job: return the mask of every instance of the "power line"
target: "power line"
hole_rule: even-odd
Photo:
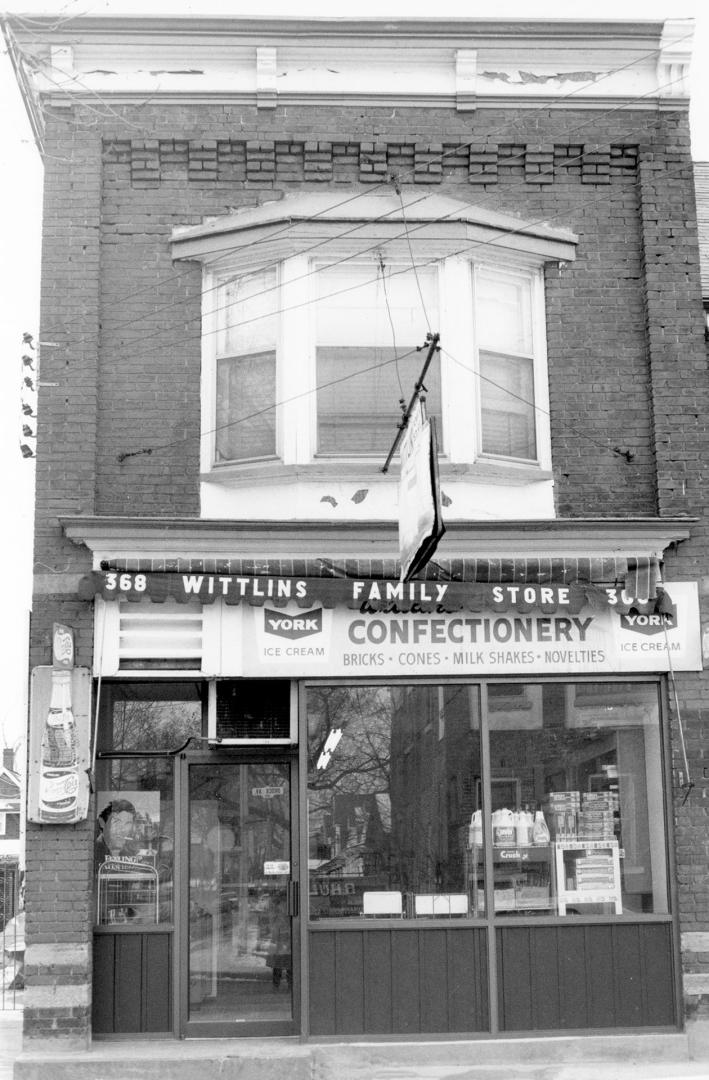
[[[519,228],[499,231],[490,239],[472,241],[455,251],[449,252],[447,257],[470,254],[482,248],[493,248],[497,246],[496,242],[522,233],[528,229],[544,225],[558,218],[569,218],[568,208],[553,215],[547,215],[534,221],[521,223]],[[373,283],[376,277],[352,286],[292,304],[278,307],[229,324],[232,330],[266,318],[272,318],[293,310],[316,303]],[[380,238],[368,247],[342,257],[322,266],[312,268],[304,273],[279,284],[278,289],[332,268],[343,265],[380,249],[384,241]],[[184,342],[184,337],[159,343],[146,349],[145,342],[160,336],[163,330],[159,329],[140,337],[141,354],[145,356]],[[462,207],[477,206],[476,202],[461,204],[448,214],[424,222],[408,229],[409,235],[417,230],[445,222]],[[577,213],[599,202],[611,202],[608,192],[577,204],[573,211]],[[436,255],[415,264],[418,269],[440,262],[440,256]],[[194,336],[202,341],[220,332],[220,328],[202,331]],[[244,298],[244,302],[274,291],[272,286],[253,293]],[[184,328],[201,324],[202,313],[184,322]],[[119,356],[132,350],[134,343],[129,342],[116,348]],[[676,170],[666,170],[663,174],[663,179],[681,173],[687,168],[685,164]],[[392,271],[390,277],[410,272],[411,268],[407,265],[400,270]],[[213,310],[212,314],[217,315],[231,307],[231,302]],[[390,239],[402,238],[407,234],[403,232]],[[577,159],[569,158],[565,162],[566,166]],[[221,284],[230,284],[230,280]]]
[[[148,448],[143,448],[139,451],[124,453],[118,456],[120,461],[139,454],[150,454],[154,451],[168,448],[201,438],[206,435],[211,435],[263,414],[293,401],[317,392],[335,383],[345,381],[356,376],[381,367],[393,362],[395,357],[388,360],[335,380],[331,383],[327,383],[307,389],[292,397],[273,404],[245,417],[240,418],[227,424],[218,426],[194,436],[189,436],[163,444]],[[451,253],[450,257],[469,253],[470,246],[474,248],[488,246],[493,246],[493,241],[477,241],[456,252]],[[309,305],[315,301],[309,300],[269,313],[271,316],[282,313],[284,311]],[[608,202],[608,194],[604,192],[591,200],[587,200],[581,207],[587,207],[602,200]],[[681,165],[677,170],[665,171],[662,176],[663,180],[686,170],[686,165]],[[345,292],[352,291],[352,287],[348,287],[319,298],[321,300],[331,298]],[[430,265],[440,261],[437,256],[418,263],[419,267]],[[626,452],[616,448],[609,447],[604,444],[596,443],[604,449],[610,449],[622,456],[626,457]],[[403,270],[390,272],[390,276],[394,276],[399,273],[409,272],[409,268],[407,267]],[[590,436],[586,436],[580,430],[574,428],[575,431],[593,442],[596,441]],[[412,354],[416,350],[410,350],[398,358],[403,359]],[[502,233],[501,236],[513,235],[514,231]],[[547,216],[543,221],[547,222],[554,219]],[[499,387],[506,392],[511,393],[506,387]],[[540,221],[532,224],[543,224]],[[524,227],[531,227],[529,223]],[[530,405],[534,403],[525,402]]]
[[[644,61],[660,54],[662,49],[654,49],[627,63],[600,75],[596,78],[575,88],[564,95],[555,99],[554,104],[567,101],[584,90],[605,80]],[[349,203],[374,192],[389,182],[388,178],[378,183],[369,186],[366,190],[359,192],[324,211],[312,216],[309,220],[316,220],[323,212],[331,212]],[[466,143],[457,145],[450,150],[438,155],[437,159],[440,163],[452,156],[456,156],[480,139],[479,134]],[[647,93],[636,98],[630,103],[626,103],[618,108],[630,108],[635,102],[643,99],[672,84],[668,83],[661,86],[657,86]],[[192,271],[185,272],[165,278],[157,283],[156,287],[191,276]],[[103,99],[99,94],[89,88],[90,92],[96,97],[119,119],[123,119],[108,102]],[[127,300],[142,294],[144,290],[141,289],[117,299],[115,303],[119,305]],[[484,133],[486,138],[493,138],[507,133],[510,129],[509,125],[501,130]],[[615,111],[615,109],[605,113],[597,113],[587,122],[594,123]],[[267,239],[270,240],[294,227],[294,223],[290,223],[277,233],[271,233]],[[548,110],[549,105],[541,105],[534,109],[529,110],[529,114]],[[44,42],[46,35],[34,35],[28,30],[29,36],[34,36],[38,40]],[[570,130],[566,129],[563,134],[567,135],[588,125],[584,124],[578,128]],[[677,40],[680,41],[691,38],[693,33],[688,33]],[[138,322],[138,318],[129,322],[121,325],[132,325]],[[65,22],[70,22],[79,17],[71,15]],[[55,83],[58,87],[71,96],[60,84]],[[265,240],[256,240],[252,242],[254,246]],[[16,21],[23,23],[22,17],[17,17]],[[407,169],[404,174],[413,172],[413,169]],[[90,340],[89,335],[85,335],[84,340]],[[145,316],[139,316],[140,319],[148,317],[147,313]],[[50,31],[58,27],[49,27]],[[119,328],[114,325],[114,329]],[[81,338],[77,343],[81,343]],[[174,306],[170,304],[165,306]],[[675,82],[680,80],[672,80]]]
[[[552,413],[536,403],[513,391],[485,375],[478,369],[465,364],[459,360],[448,350],[441,346],[441,350],[453,362],[469,374],[474,375],[476,379],[487,383],[533,409],[537,412],[547,417],[559,426],[568,429],[599,448],[610,451],[630,463],[634,455],[629,451],[617,446],[611,446],[610,441],[603,443],[593,437],[572,424],[557,418],[552,418]]]
[[[419,351],[419,347],[411,349],[397,357],[391,357],[385,360],[320,384],[313,389],[310,388],[232,421],[193,436],[189,436],[166,443],[141,449],[137,451],[120,453],[117,457],[121,463],[128,458],[143,455],[150,455],[156,451],[171,448],[178,445],[220,432],[246,422],[319,391],[344,382],[367,373],[377,371],[390,364],[414,354]]]

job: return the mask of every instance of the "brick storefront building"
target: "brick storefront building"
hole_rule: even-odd
[[[93,1034],[215,1036],[300,1034],[314,1038],[679,1031],[706,1013],[709,904],[701,617],[707,606],[706,452],[709,399],[685,80],[691,46],[691,23],[85,19],[5,23],[45,162],[41,368],[37,454],[36,584],[32,628],[34,770],[40,795],[27,834],[26,1047],[86,1045]],[[445,534],[431,563],[406,586],[399,585],[398,464],[381,471],[433,333],[441,336],[426,383],[428,412],[436,417]],[[74,724],[94,783],[86,818],[74,824],[51,821],[40,732],[57,671],[55,623],[72,631]]]

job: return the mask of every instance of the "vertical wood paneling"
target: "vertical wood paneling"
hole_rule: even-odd
[[[503,931],[498,931],[497,941],[498,953],[498,1005],[501,1021],[512,1030],[529,1030],[533,1024],[531,1008],[532,996],[532,967],[529,954],[529,936],[525,933],[510,934]]]
[[[673,957],[670,927],[645,925],[640,928],[641,940],[643,1003],[645,1023],[656,1025],[669,1025],[677,1023],[677,1007],[674,997],[668,998],[667,988],[674,985]],[[661,931],[665,935],[664,940]]]
[[[554,927],[555,943],[552,947],[557,955],[559,991],[559,1023],[552,1024],[552,1030],[557,1028],[564,1029],[584,1028],[589,1026],[587,1011],[587,992],[585,973],[587,959],[585,950],[586,940],[583,926]],[[529,972],[534,992],[540,992],[534,979],[534,972]],[[536,928],[531,927],[529,931],[531,935],[536,932]]]
[[[111,1034],[114,1030],[115,943],[115,935],[99,935],[94,938],[93,953],[92,1007],[92,1029],[95,1034]]]
[[[642,985],[642,954],[643,941],[641,933],[641,926],[637,926],[634,933],[613,933],[613,949],[616,956],[614,967],[614,998],[615,1014],[617,1026],[626,1027],[641,1025],[644,1011]]]
[[[166,1032],[172,1028],[171,934],[159,935],[145,935],[143,939],[141,993],[142,1017],[142,1032]]]
[[[377,929],[319,930],[310,932],[310,1030],[313,1035],[460,1033],[484,1031],[488,1029],[487,948],[486,931],[475,928]]]
[[[618,957],[613,948],[613,927],[609,925],[587,926],[585,930],[585,979],[586,985],[588,1026],[592,1028],[609,1028],[617,1025],[614,988],[616,984],[616,974],[621,980],[621,987],[630,998],[636,995],[638,989],[629,983],[626,972],[621,970],[618,963]],[[634,936],[631,927],[631,934],[620,935],[624,941]]]
[[[677,1021],[674,999],[672,936],[670,923],[618,924],[501,927],[497,929],[500,1026],[505,1031],[588,1029],[671,1026]]]
[[[535,1029],[542,1030],[552,1029],[557,1024],[560,1013],[560,989],[558,973],[558,960],[556,944],[556,932],[554,927],[539,927],[530,937],[529,947],[530,965],[530,984],[532,970],[535,974],[535,981],[545,987],[545,993],[533,996],[532,1005]]]
[[[424,930],[419,933],[420,967],[420,987],[421,991],[420,1014],[421,1030],[435,1033],[451,1031],[449,1021],[449,1006],[451,991],[448,976],[448,962],[447,951],[448,931]]]
[[[316,932],[309,935],[309,964],[310,1032],[315,1035],[332,1035],[336,1033],[335,997],[336,993],[335,932]]]
[[[141,935],[135,934],[116,935],[116,971],[115,1000],[115,1032],[120,1033],[133,1033],[142,1031],[141,1017],[142,1011],[141,1005],[142,949]]]
[[[402,930],[392,935],[392,1012],[393,1032],[399,1034],[416,1033],[422,1031],[420,1013],[420,981],[419,930]]]
[[[358,1034],[364,1032],[364,1012],[365,980],[363,938],[363,933],[343,933],[336,936],[335,942],[336,958],[336,984],[335,1003],[337,1032],[344,1034]]]
[[[467,930],[463,939],[458,931],[449,931],[447,936],[449,975],[449,1023],[451,1033],[481,1032],[489,1030],[487,939],[485,931]]]
[[[363,934],[364,968],[366,983],[364,1014],[364,1029],[367,1033],[384,1034],[392,1032],[392,977],[391,934],[385,931],[381,933],[367,933]]]
[[[137,1034],[147,1032],[169,1032],[172,1028],[172,934],[97,934],[94,939],[94,964],[92,1021],[93,1031],[98,1034]]]

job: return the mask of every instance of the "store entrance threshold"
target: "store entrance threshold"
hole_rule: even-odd
[[[690,1042],[686,1033],[610,1034],[508,1039],[372,1042],[305,1043],[297,1039],[97,1040],[87,1052],[35,1051],[27,1048],[15,1062],[14,1080],[120,1080],[140,1074],[141,1080],[192,1080],[197,1073],[201,1080],[233,1080],[246,1076],[251,1080],[273,1080],[286,1076],[291,1080],[380,1080],[509,1080],[597,1080],[600,1076],[617,1080],[706,1080],[709,1060],[692,1060]]]

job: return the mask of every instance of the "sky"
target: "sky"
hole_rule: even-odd
[[[0,55],[0,208],[2,226],[0,246],[0,502],[5,508],[0,535],[0,567],[3,573],[0,614],[0,746],[14,746],[21,740],[26,725],[28,612],[31,600],[33,463],[20,455],[23,333],[38,336],[39,274],[42,168],[4,49]],[[450,17],[644,19],[693,18],[697,21],[690,81],[693,158],[698,161],[709,161],[709,5],[691,0],[496,0],[491,4],[462,0],[393,0],[297,0],[164,0],[6,0],[0,5],[6,13],[29,15],[46,14],[69,18],[80,15],[156,14],[292,16],[390,18]]]

